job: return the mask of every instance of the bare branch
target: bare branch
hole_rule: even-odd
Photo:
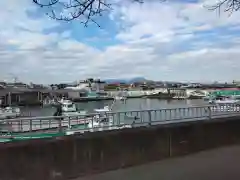
[[[93,18],[98,16],[102,16],[103,12],[110,10],[112,10],[111,4],[106,3],[106,0],[65,0],[66,2],[61,1],[63,0],[42,0],[45,2],[41,2],[41,0],[33,0],[33,4],[34,3],[42,8],[50,8],[51,10],[47,13],[46,14],[51,18],[56,20],[65,21],[70,22],[68,21],[76,20],[80,20],[80,22],[84,24],[85,28],[89,23],[89,22],[93,22],[95,24],[100,27],[100,26]],[[131,1],[139,3],[143,3],[145,1],[143,0],[129,0]],[[164,0],[158,0],[161,1],[166,1]]]
[[[93,18],[97,16],[102,16],[103,11],[111,10],[111,5],[106,3],[105,4],[105,0],[68,0],[67,2],[63,2],[60,0],[47,0],[50,2],[46,3],[41,3],[40,0],[33,0],[33,2],[42,8],[47,8],[45,7],[51,8],[50,12],[46,13],[49,17],[56,20],[65,21],[71,21],[77,19],[86,26],[87,26],[90,21],[94,23],[98,26],[100,27],[100,26]]]
[[[230,16],[233,12],[239,11],[240,7],[240,0],[218,0],[220,1],[216,3],[216,4],[208,6],[204,6],[209,10],[218,10],[220,15],[221,10],[222,8],[224,12],[228,12]]]
[[[41,3],[41,0],[33,0],[34,3],[42,7],[47,6],[52,6],[60,2],[58,1],[60,0],[49,0],[49,2],[45,4],[46,3]]]

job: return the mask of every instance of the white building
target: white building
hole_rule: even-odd
[[[98,80],[94,80],[86,79],[88,80],[80,81],[79,81],[77,86],[73,87],[66,87],[65,89],[81,90],[91,91],[95,91],[99,92],[104,91],[105,82]]]

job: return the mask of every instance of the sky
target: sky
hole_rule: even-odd
[[[240,65],[240,12],[236,12],[231,15],[207,10],[205,5],[211,5],[214,1],[180,0],[172,0],[162,3],[156,0],[149,0],[142,4],[132,3],[128,0],[114,1],[112,11],[106,11],[103,16],[94,18],[101,27],[100,28],[91,22],[86,28],[79,21],[65,22],[53,20],[45,15],[46,9],[42,9],[32,3],[32,0],[1,0],[0,5],[0,80],[11,80],[15,77],[24,82],[47,83],[73,82],[73,81],[92,77],[101,79],[143,77],[153,80],[210,82],[217,81],[225,82],[239,79],[240,73],[239,69]]]

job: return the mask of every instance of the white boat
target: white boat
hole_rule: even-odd
[[[98,114],[93,117],[92,122],[91,120],[88,124],[88,128],[93,129],[91,128],[95,128],[112,127],[113,125],[113,117],[110,115],[106,113],[110,112],[110,110],[108,106],[104,106],[104,108],[102,109],[97,109],[93,110]]]
[[[87,111],[78,111],[75,103],[74,103],[70,100],[68,100],[63,98],[59,101],[58,101],[61,105],[62,111],[62,115],[65,116],[72,116],[76,115],[76,116],[80,115],[78,116],[83,116],[87,114]]]
[[[220,98],[213,99],[208,102],[219,105],[220,104],[240,104],[240,100],[239,99],[235,99],[232,97],[218,97]]]
[[[43,106],[48,106],[57,105],[58,102],[56,100],[52,99],[49,99],[47,98],[43,100]]]
[[[104,108],[100,109],[102,108],[98,109],[93,110],[98,113],[105,112],[110,112],[112,110],[108,107],[110,106],[104,106]]]
[[[214,111],[229,112],[229,111],[234,112],[239,112],[240,110],[240,101],[239,99],[235,99],[232,97],[219,97],[217,98],[209,101],[209,103],[216,105],[211,109]],[[235,105],[237,106],[232,106]]]
[[[202,99],[205,101],[210,101],[211,99],[211,97],[207,95],[208,96],[204,96]]]
[[[16,107],[8,107],[4,108],[0,108],[0,119],[13,118],[19,117],[21,114],[20,108]]]
[[[72,103],[72,101],[67,99],[64,97],[63,97],[59,100],[58,98],[57,102],[61,104],[71,103],[70,102]]]
[[[108,106],[106,106],[102,109],[95,109],[95,112],[98,113],[98,114],[94,116],[92,120],[88,123],[88,127],[89,129],[95,131],[93,130],[99,131],[108,130],[119,129],[125,128],[129,128],[133,127],[130,125],[126,125],[116,124],[118,122],[114,122],[113,116],[111,115],[111,111]]]
[[[123,101],[127,99],[127,97],[123,96],[115,96],[115,98],[114,96],[115,100],[119,100]]]
[[[223,100],[217,100],[213,103],[218,104],[238,104],[240,101],[238,100],[230,99],[227,99]]]
[[[98,131],[109,130],[127,128],[131,128],[132,126],[133,125],[119,124],[119,122],[114,122],[114,118],[112,114],[111,115],[112,109],[113,107],[116,101],[117,100],[114,100],[111,106],[104,106],[104,108],[96,109],[94,109],[95,114],[90,118],[86,117],[84,121],[87,125],[87,129],[80,129],[72,130],[69,128],[66,132],[67,135],[73,134],[77,132],[92,131]]]
[[[115,95],[114,100],[126,101],[128,93],[125,91],[121,91]]]

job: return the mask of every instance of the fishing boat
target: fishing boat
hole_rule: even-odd
[[[65,116],[74,116],[74,115],[78,116],[78,115],[82,116],[87,114],[87,111],[83,110],[79,111],[78,110],[75,103],[70,100],[64,99],[62,99],[59,101],[61,106],[62,111],[62,115]]]
[[[88,124],[88,127],[89,129],[95,131],[93,130],[101,131],[106,130],[119,129],[126,128],[130,128],[133,126],[124,124],[122,126],[120,122],[114,122],[114,118],[112,114],[111,113],[112,109],[108,107],[110,106],[104,106],[104,108],[100,109],[95,109],[96,114],[97,113]]]
[[[213,98],[211,96],[207,95],[208,96],[204,96],[202,99],[205,101],[209,101]]]
[[[0,119],[6,119],[19,117],[21,114],[20,108],[16,107],[8,107],[4,108],[0,108]]]
[[[57,105],[58,102],[54,99],[46,98],[45,98],[42,103],[44,107],[45,106],[52,106]]]
[[[214,104],[219,104],[217,105],[222,104],[239,104],[240,106],[240,100],[233,97],[223,96],[218,96],[218,97],[210,99],[209,102],[209,103]]]
[[[127,98],[128,97],[120,96],[115,96],[114,98],[117,100],[125,101]]]
[[[126,101],[127,99],[127,92],[125,91],[120,91],[114,98],[114,100]]]
[[[234,97],[223,96],[219,96],[214,99],[210,99],[209,102],[209,103],[214,105],[214,107],[212,107],[212,110],[215,111],[228,112],[230,111],[235,112],[239,112],[240,110],[240,101],[239,99],[235,99]],[[233,106],[234,105],[236,106]]]
[[[96,114],[97,115],[93,116],[92,121],[88,123],[88,127],[89,129],[96,128],[110,127],[113,126],[113,117],[109,114],[106,113],[110,112],[109,106],[104,106],[104,108],[100,109],[95,109]]]
[[[101,131],[101,130],[118,129],[125,128],[129,128],[133,126],[129,125],[121,125],[121,123],[119,122],[114,122],[114,118],[111,112],[113,112],[113,108],[116,103],[120,100],[122,99],[120,98],[114,98],[114,99],[111,105],[109,106],[104,106],[104,108],[96,109],[94,109],[94,111],[96,114],[89,123],[88,126],[88,128],[94,130],[94,128]],[[126,96],[117,96],[120,97],[126,98]],[[120,122],[120,119],[119,120]]]

